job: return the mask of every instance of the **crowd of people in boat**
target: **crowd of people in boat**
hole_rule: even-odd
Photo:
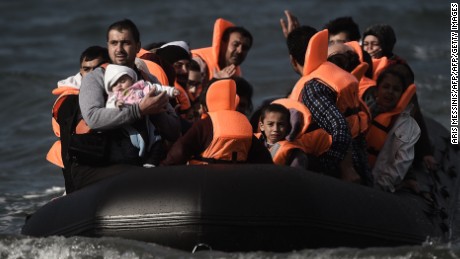
[[[58,82],[53,92],[57,99],[53,107],[53,129],[58,139],[47,154],[48,161],[62,168],[67,194],[108,177],[129,172],[132,166],[142,166],[154,171],[157,166],[253,163],[273,164],[296,167],[391,192],[405,187],[420,192],[411,167],[415,162],[423,164],[429,170],[436,170],[436,163],[424,120],[417,101],[414,74],[407,62],[392,52],[397,39],[392,27],[386,24],[375,24],[366,29],[361,36],[358,26],[351,17],[340,17],[330,21],[320,30],[304,25],[289,11],[285,11],[286,18],[280,19],[282,32],[285,36],[291,65],[300,78],[286,97],[267,101],[253,113],[251,84],[243,78],[240,68],[252,46],[253,37],[247,29],[220,18],[215,21],[211,47],[191,49],[186,41],[158,42],[142,46],[138,29],[131,20],[125,19],[111,24],[107,30],[107,47],[92,46],[83,51],[80,58],[80,71],[75,75]]]

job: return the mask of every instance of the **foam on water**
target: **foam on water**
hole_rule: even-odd
[[[362,258],[399,258],[403,259],[416,258],[440,258],[444,259],[457,258],[460,254],[459,247],[451,244],[426,244],[422,246],[410,246],[394,248],[374,248],[360,249],[346,248],[324,249],[308,249],[286,253],[255,252],[239,253],[227,253],[218,251],[206,250],[191,253],[191,251],[181,251],[158,245],[131,240],[127,240],[115,238],[93,238],[75,237],[67,238],[61,237],[35,238],[16,236],[0,236],[0,257],[3,258],[79,258],[138,258],[249,258],[253,259],[262,258]]]

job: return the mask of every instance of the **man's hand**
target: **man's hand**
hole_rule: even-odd
[[[149,94],[144,97],[139,104],[139,108],[141,113],[141,115],[148,115],[161,113],[166,111],[166,106],[168,102],[168,98],[165,91],[160,93],[161,94],[155,95],[154,91],[150,91]]]
[[[223,79],[232,77],[236,72],[236,66],[233,64],[226,67],[219,71],[215,70],[214,73],[214,78],[219,79]]]
[[[355,183],[359,183],[361,182],[361,178],[354,168],[353,165],[352,157],[352,153],[351,149],[349,149],[346,154],[344,159],[341,161],[339,166],[341,174],[341,179],[345,181]]]
[[[288,34],[293,30],[301,26],[296,16],[293,15],[289,10],[285,10],[284,12],[286,16],[287,22],[281,18],[280,21],[281,26],[283,34],[284,34],[285,38],[287,38]]]

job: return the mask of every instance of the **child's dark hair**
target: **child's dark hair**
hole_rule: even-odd
[[[272,103],[263,107],[261,111],[260,118],[260,122],[264,122],[263,121],[265,118],[267,113],[272,112],[279,113],[283,114],[283,115],[286,119],[288,129],[287,132],[290,132],[291,125],[290,122],[290,111],[284,106],[280,104]]]
[[[339,33],[344,32],[347,34],[347,38],[351,41],[359,41],[360,37],[361,37],[359,29],[359,27],[356,23],[352,18],[353,17],[346,16],[344,17],[339,17],[335,19],[328,22],[323,28],[328,29],[328,30],[331,35],[334,35]]]

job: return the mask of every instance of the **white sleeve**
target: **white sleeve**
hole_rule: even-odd
[[[414,144],[418,141],[421,132],[419,127],[415,120],[408,115],[406,116],[402,114],[397,120],[388,135],[384,145],[378,156],[372,172],[375,179],[375,184],[384,190],[394,192],[397,185],[401,183],[413,162],[414,156]]]

